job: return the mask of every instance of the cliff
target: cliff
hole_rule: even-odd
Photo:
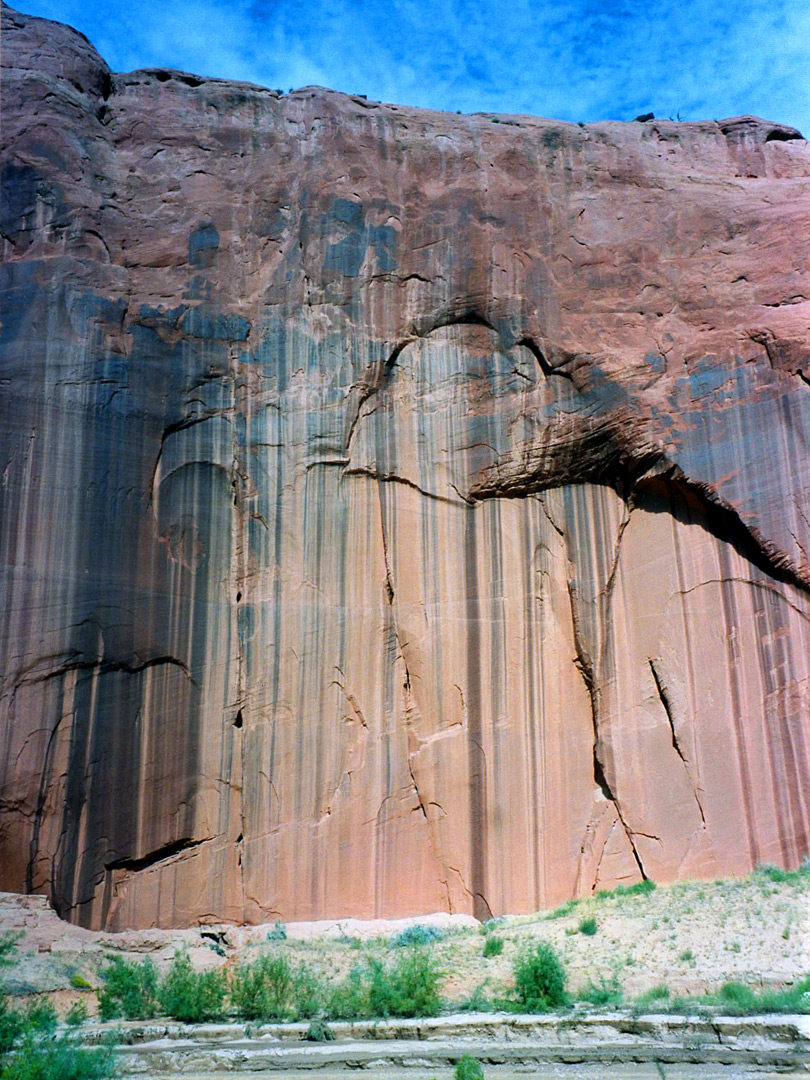
[[[623,881],[742,874],[761,861],[794,867],[810,847],[810,149],[796,130],[761,120],[570,124],[536,118],[430,113],[308,87],[290,94],[159,69],[114,75],[81,34],[3,7],[0,393],[0,888],[49,893],[60,914],[91,928],[452,912],[526,912]]]

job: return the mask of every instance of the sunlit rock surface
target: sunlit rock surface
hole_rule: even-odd
[[[0,687],[0,888],[49,892],[60,914],[90,927],[176,926],[198,921],[400,916],[444,909],[481,916],[531,910],[619,882],[747,872],[758,861],[794,866],[810,847],[810,150],[797,131],[762,120],[574,125],[527,117],[456,116],[383,105],[311,87],[289,94],[161,70],[114,75],[80,34],[2,8],[2,357],[0,369]]]

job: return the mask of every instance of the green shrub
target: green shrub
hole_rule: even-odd
[[[406,928],[392,938],[391,944],[397,947],[405,947],[415,945],[428,945],[441,939],[443,934],[439,928],[431,925],[416,924]]]
[[[38,1033],[47,1034],[53,1034],[58,1024],[58,1016],[54,1006],[49,999],[33,1001],[24,1011],[23,1016],[26,1027]]]
[[[150,958],[146,958],[139,963],[127,961],[120,957],[113,957],[106,968],[100,972],[105,987],[98,993],[100,1015],[103,1020],[113,1019],[122,1017],[126,1019],[149,1019],[157,1015],[158,1007],[157,991],[158,987],[158,976],[156,967]]]
[[[368,964],[369,982],[368,997],[369,1011],[373,1017],[399,1016],[404,1017],[431,1016],[438,1014],[440,1003],[438,988],[442,976],[429,947],[412,945],[407,953],[387,967],[377,958],[369,958]]]
[[[504,945],[504,939],[494,934],[490,934],[486,938],[483,949],[483,958],[489,958],[500,955],[503,951]]]
[[[65,1021],[69,1027],[77,1027],[82,1025],[88,1020],[89,1016],[87,1008],[83,1001],[73,1003],[65,1015]]]
[[[578,925],[578,931],[586,936],[594,936],[597,932],[598,927],[596,919],[592,917],[583,918]]]
[[[336,1020],[346,1020],[366,1017],[370,1015],[368,988],[363,969],[359,967],[355,967],[344,980],[335,984],[331,989],[326,1006],[326,1011],[329,1018]]]
[[[21,1013],[8,1007],[5,995],[0,998],[0,1063],[3,1059],[3,1056],[10,1051],[21,1036],[24,1029],[24,1020]]]
[[[224,1014],[224,1001],[227,989],[227,982],[223,973],[216,970],[194,971],[187,952],[180,952],[175,957],[171,967],[159,984],[158,999],[163,1012],[174,1019],[191,1023],[197,1023],[221,1019]]]
[[[238,1015],[245,1020],[284,1020],[290,1013],[293,982],[293,972],[285,956],[265,954],[252,962],[240,965],[234,973],[231,991],[231,1001]]]
[[[309,1019],[324,1011],[327,994],[321,981],[305,964],[301,964],[293,974],[291,993],[291,1010],[292,1018],[296,1020]]]
[[[0,1059],[0,1080],[107,1080],[115,1075],[115,1063],[111,1048],[85,1048],[77,1045],[72,1037],[66,1035],[60,1036],[46,1035],[26,1027],[12,1052]]]
[[[0,968],[7,967],[13,965],[15,961],[14,952],[18,943],[24,935],[24,931],[5,931],[0,934]]]
[[[476,1059],[469,1055],[464,1055],[456,1064],[454,1074],[456,1080],[484,1080],[484,1072],[481,1063]]]
[[[533,948],[529,947],[520,954],[514,965],[515,989],[519,1003],[531,1012],[541,1012],[566,1004],[565,981],[565,972],[562,964],[552,946],[545,942],[540,942]]]
[[[105,1080],[114,1076],[114,1059],[110,1048],[84,1048],[77,1046],[73,1035],[56,1035],[57,1015],[51,1001],[38,1002],[21,1011],[9,1008],[6,992],[0,990],[0,1080]],[[20,935],[3,933],[0,937],[0,967],[9,966],[13,961],[13,952]]]
[[[285,924],[276,919],[273,929],[267,933],[266,937],[268,941],[282,941],[287,939],[287,932]]]
[[[74,989],[92,989],[92,985],[83,974],[76,972],[70,976],[70,986]]]

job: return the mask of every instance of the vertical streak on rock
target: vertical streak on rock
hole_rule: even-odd
[[[473,915],[482,920],[492,917],[486,898],[487,867],[486,762],[482,739],[481,690],[481,607],[478,576],[478,549],[476,533],[476,510],[472,508],[466,512],[464,543],[466,613],[467,627],[467,692],[469,797],[470,802],[470,890],[473,895]]]
[[[743,823],[748,853],[753,866],[760,862],[759,848],[754,831],[751,779],[743,720],[739,678],[740,657],[736,645],[736,637],[739,632],[738,615],[729,552],[725,544],[718,545],[718,558],[721,571],[720,593],[723,613],[732,723],[737,750],[737,761],[741,776]]]
[[[792,865],[806,853],[807,835],[803,822],[806,818],[806,809],[803,805],[803,793],[810,793],[809,761],[805,751],[802,729],[791,722],[789,711],[790,690],[783,682],[785,671],[789,670],[790,658],[786,654],[786,642],[792,638],[789,619],[775,594],[765,591],[761,598],[761,607],[756,612],[756,644],[768,722],[774,733],[769,742],[771,752],[767,758],[775,808],[781,859],[785,865]],[[798,743],[798,753],[794,743],[794,737]]]
[[[242,854],[246,827],[245,800],[245,777],[246,733],[244,729],[244,720],[246,685],[246,650],[252,648],[250,640],[244,641],[240,618],[241,612],[253,610],[240,605],[249,603],[247,563],[249,546],[248,482],[249,478],[248,465],[251,399],[246,387],[240,377],[236,356],[231,354],[231,377],[233,381],[234,417],[232,427],[232,448],[235,491],[232,536],[232,556],[233,581],[230,587],[233,600],[227,607],[229,618],[235,625],[236,657],[236,699],[232,706],[237,710],[237,719],[232,721],[227,717],[222,735],[223,753],[229,748],[229,770],[220,769],[222,774],[229,777],[228,824],[224,832],[228,842],[233,842],[234,826],[230,819],[233,801],[229,793],[236,788],[238,794],[239,831],[235,842],[238,847],[237,864],[239,880],[237,884],[243,919],[245,908],[245,887],[243,858]]]
[[[267,783],[272,793],[275,784],[277,763],[277,747],[281,682],[282,614],[283,584],[280,572],[283,551],[284,491],[285,468],[283,444],[280,440],[275,450],[275,468],[270,476],[270,482],[276,484],[269,494],[272,507],[272,544],[268,560],[275,572],[272,579],[270,640],[273,647],[268,701],[271,715]],[[268,795],[270,812],[266,827],[271,830],[280,824],[281,810],[278,800],[273,801]],[[280,820],[274,822],[272,816],[274,807]]]
[[[540,500],[529,500],[526,513],[521,516],[522,548],[527,553],[522,565],[524,572],[523,583],[525,640],[523,669],[525,682],[524,701],[524,716],[525,736],[528,754],[529,793],[537,783],[539,763],[538,758],[538,739],[542,748],[544,719],[542,709],[538,708],[537,675],[539,666],[542,662],[535,632],[535,610],[540,601],[537,595],[537,573],[536,556],[539,545],[532,529],[533,516],[528,509],[537,510]],[[541,878],[541,868],[546,866],[545,843],[545,829],[541,832],[539,820],[540,807],[538,798],[529,798],[530,827],[528,844],[531,860],[531,896],[535,906],[542,904]]]

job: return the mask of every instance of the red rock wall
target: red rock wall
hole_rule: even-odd
[[[573,125],[527,117],[455,116],[387,106],[311,88],[290,95],[163,71],[114,75],[76,32],[4,9],[0,386],[0,658],[0,888],[49,892],[60,914],[93,928],[465,911],[480,915],[527,911],[621,881],[743,873],[762,860],[793,867],[810,849],[810,272],[810,150],[794,130],[760,120]]]

